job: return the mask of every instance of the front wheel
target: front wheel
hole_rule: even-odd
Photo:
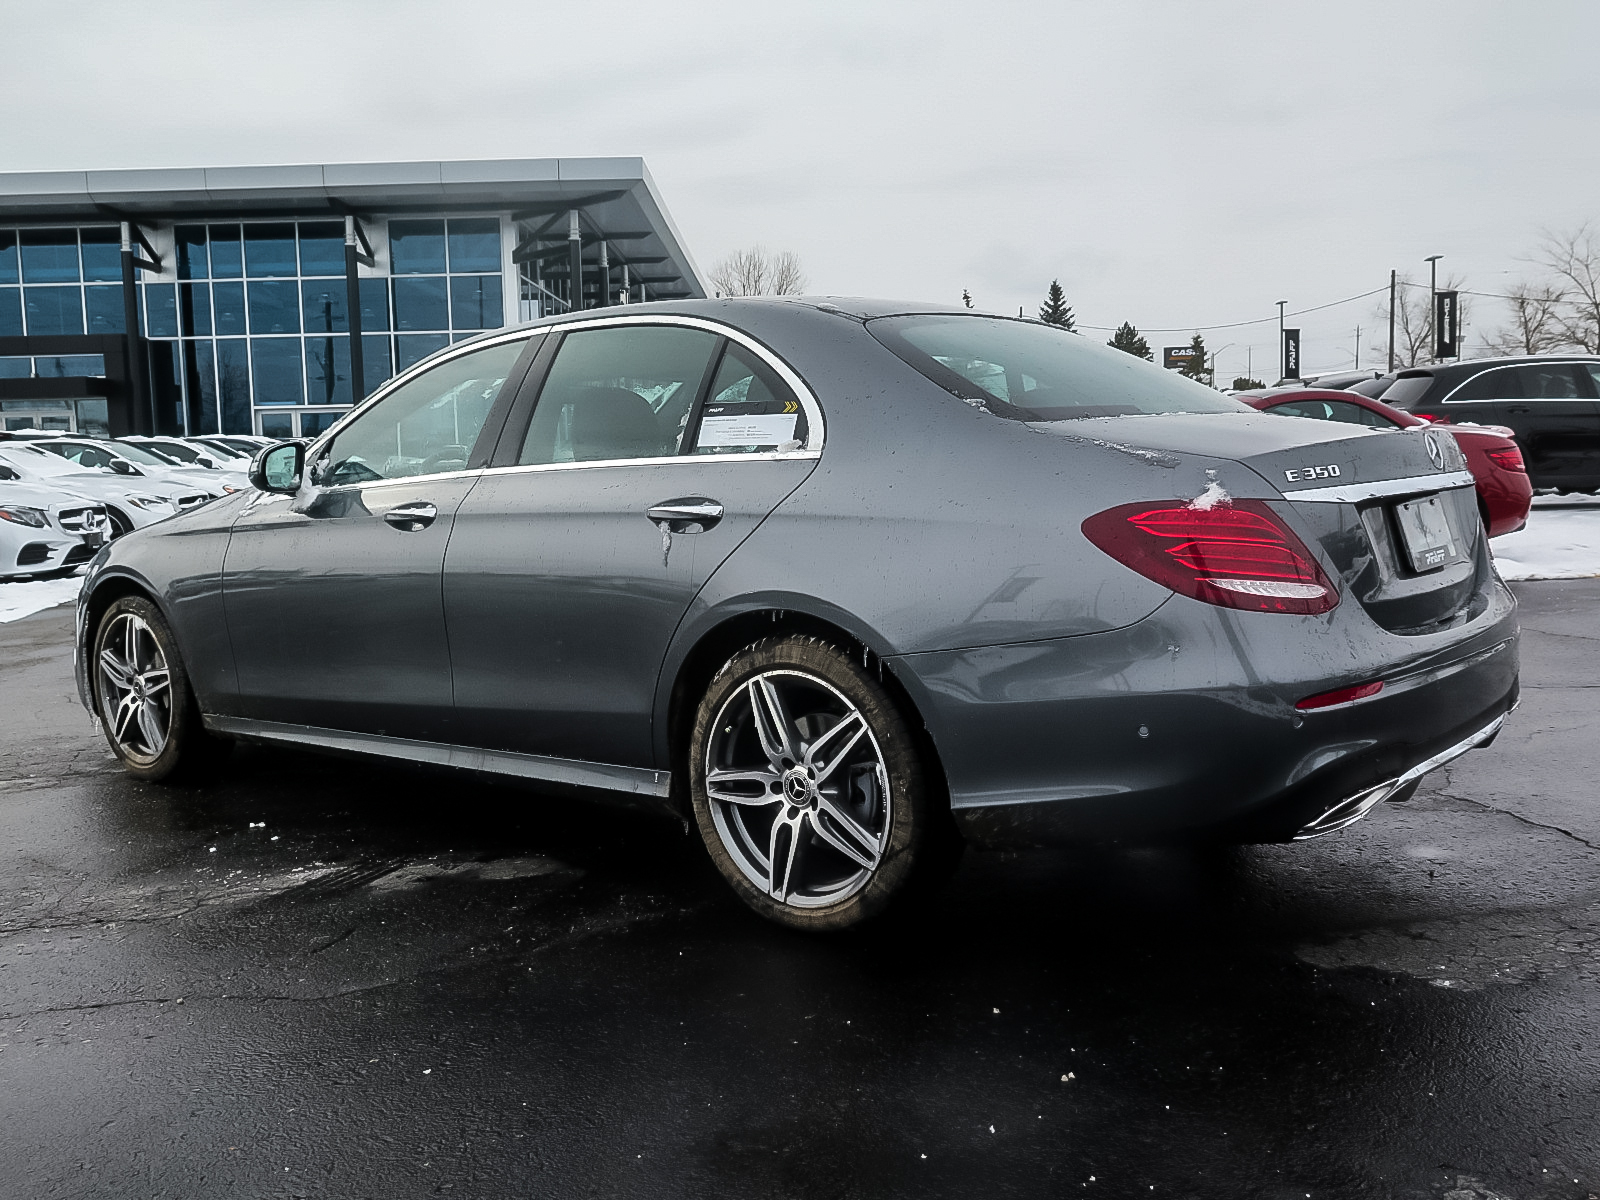
[[[127,596],[112,602],[100,619],[93,647],[94,691],[101,721],[112,750],[132,777],[155,782],[178,775],[195,774],[218,763],[229,746],[206,732],[172,633],[156,605],[141,597]]]
[[[883,912],[904,896],[954,867],[960,844],[938,790],[931,785],[911,727],[884,686],[837,647],[814,638],[793,636],[761,641],[736,654],[712,680],[698,710],[690,747],[690,785],[696,820],[714,863],[741,898],[760,914],[790,927],[820,931],[845,928]]]

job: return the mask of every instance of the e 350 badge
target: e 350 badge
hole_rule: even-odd
[[[1335,464],[1314,466],[1298,469],[1288,469],[1284,472],[1287,481],[1291,483],[1304,480],[1338,478],[1341,473],[1340,467]]]

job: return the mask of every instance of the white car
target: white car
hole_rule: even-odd
[[[0,577],[37,576],[68,571],[88,561],[109,536],[107,509],[93,500],[10,478],[18,473],[0,462]]]
[[[221,453],[205,451],[180,438],[164,437],[129,436],[112,440],[110,444],[119,447],[137,448],[156,456],[173,466],[204,472],[215,480],[220,477],[225,480],[229,490],[242,490],[249,487],[247,467],[223,466]]]
[[[44,442],[32,443],[43,450],[60,456],[83,467],[109,471],[125,477],[146,476],[181,489],[199,489],[213,498],[249,488],[248,477],[243,472],[226,471],[175,464],[159,454],[143,446],[120,441],[108,441],[70,435]]]
[[[81,466],[29,444],[9,442],[0,444],[0,464],[9,468],[23,482],[84,496],[105,505],[113,537],[151,524],[175,513],[199,506],[212,498],[207,492],[147,478],[134,479]]]
[[[187,436],[184,440],[198,449],[219,459],[219,464],[225,468],[246,469],[240,463],[247,465],[261,448],[247,443],[240,437],[224,437],[212,435]]]

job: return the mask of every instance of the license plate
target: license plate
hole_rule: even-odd
[[[1464,554],[1452,532],[1442,498],[1436,495],[1399,503],[1394,507],[1403,542],[1412,569],[1420,573],[1434,570],[1459,560]]]
[[[84,544],[92,548],[98,548],[104,544],[105,540],[105,535],[100,532],[96,531],[85,533],[81,536]]]

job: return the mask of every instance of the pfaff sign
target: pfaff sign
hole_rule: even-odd
[[[1167,369],[1181,369],[1191,367],[1200,362],[1200,352],[1191,346],[1163,347],[1163,366]]]
[[[1459,293],[1455,291],[1442,291],[1434,294],[1434,318],[1435,336],[1434,359],[1453,358],[1459,356]]]
[[[1287,379],[1300,379],[1300,332],[1298,328],[1291,329],[1285,328],[1283,332],[1283,348],[1282,353],[1283,377]]]

